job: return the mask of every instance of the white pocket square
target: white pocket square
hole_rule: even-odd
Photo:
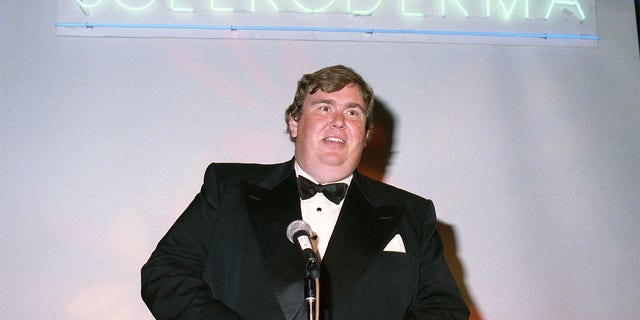
[[[396,234],[392,240],[387,244],[383,251],[388,252],[395,252],[406,253],[404,243],[400,234]]]

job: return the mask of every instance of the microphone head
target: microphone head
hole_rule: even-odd
[[[302,220],[295,220],[288,225],[286,232],[287,237],[289,241],[295,244],[293,238],[295,234],[301,231],[306,232],[310,237],[311,233],[311,228],[308,223]]]

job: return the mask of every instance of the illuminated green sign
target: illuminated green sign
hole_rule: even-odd
[[[348,0],[59,0],[59,19],[56,25],[59,35],[74,36],[115,36],[240,38],[360,41],[442,42],[594,46],[598,37],[596,33],[596,0]]]

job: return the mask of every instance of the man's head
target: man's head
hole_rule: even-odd
[[[291,133],[288,125],[290,116],[295,120],[299,119],[301,114],[304,101],[308,94],[312,94],[319,90],[329,93],[338,91],[347,85],[352,83],[358,85],[362,92],[362,97],[365,102],[366,122],[366,131],[372,130],[373,122],[374,91],[363,78],[351,68],[341,65],[336,65],[321,69],[313,73],[304,75],[298,82],[298,86],[292,104],[287,107],[285,114],[285,122],[287,125],[287,133]],[[291,141],[295,141],[295,137],[291,137]]]
[[[320,183],[333,182],[344,178],[353,172],[358,165],[372,126],[372,111],[374,99],[373,90],[356,72],[349,68],[339,65],[322,69],[311,74],[304,75],[298,83],[298,87],[293,102],[288,108],[285,115],[291,140],[295,142],[295,154],[296,160],[303,170],[309,174]]]

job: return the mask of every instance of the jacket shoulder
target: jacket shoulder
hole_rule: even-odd
[[[214,174],[221,177],[223,176],[228,177],[236,176],[240,177],[252,173],[258,173],[262,171],[267,171],[275,165],[273,164],[244,163],[219,163],[213,162],[208,165],[205,174],[205,178],[209,175]]]
[[[209,164],[206,170],[204,179],[205,185],[214,181],[220,181],[235,182],[242,181],[250,183],[257,184],[265,179],[265,178],[273,176],[285,176],[289,171],[293,170],[293,166],[290,160],[287,162],[271,164],[249,163],[213,163]]]
[[[361,174],[358,174],[358,185],[370,202],[376,204],[394,204],[405,205],[409,203],[428,205],[432,205],[432,201],[428,199],[408,191],[388,184],[386,183],[369,178]]]

